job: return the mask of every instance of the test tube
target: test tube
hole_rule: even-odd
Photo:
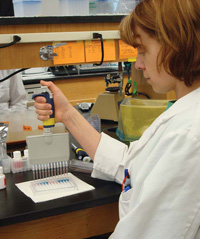
[[[34,181],[36,178],[35,173],[35,169],[34,165],[32,165],[32,169],[33,177]]]
[[[67,174],[68,172],[68,165],[66,161],[63,161],[63,166],[64,172],[62,173]]]
[[[63,173],[63,169],[62,162],[58,163],[60,164],[59,167],[60,165],[59,169],[60,167],[60,175],[64,174]]]
[[[38,167],[39,166],[35,165],[35,179],[38,179]]]
[[[48,163],[47,166],[48,177],[52,176],[51,175],[51,170],[50,163]]]
[[[47,169],[47,164],[45,164],[44,167],[45,174],[45,178],[49,177],[48,176]]]
[[[57,175],[61,174],[60,173],[60,169],[59,171],[60,168],[59,166],[60,166],[58,161],[56,167],[57,165]]]
[[[54,175],[55,177],[57,173],[56,168],[56,162],[53,163],[54,171]]]
[[[41,175],[42,177],[41,172],[41,164],[38,164],[39,177],[41,180]]]
[[[52,173],[54,173],[53,170],[53,163],[51,163],[50,166],[51,172],[51,176],[55,175]]]
[[[46,177],[44,175],[44,164],[41,164],[41,170],[42,178]]]

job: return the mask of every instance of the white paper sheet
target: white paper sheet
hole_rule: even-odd
[[[29,181],[17,184],[16,185],[25,195],[29,197],[36,203],[44,202],[47,201],[55,199],[72,195],[96,189],[94,187],[86,183],[70,173],[68,173],[68,176],[71,177],[78,187],[78,189],[76,190],[65,192],[51,193],[48,192],[47,194],[43,195],[34,195],[34,194],[31,188],[31,182],[33,182],[34,181]]]

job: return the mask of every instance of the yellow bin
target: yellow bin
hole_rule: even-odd
[[[139,139],[143,133],[152,123],[160,114],[164,112],[167,107],[168,103],[168,100],[147,100],[141,99],[127,98],[125,99],[124,99],[120,106],[119,121],[118,125],[117,134],[120,139],[124,141],[131,141]]]

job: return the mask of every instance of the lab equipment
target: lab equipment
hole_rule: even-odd
[[[64,167],[66,170],[67,164],[68,159],[69,161],[69,133],[61,133],[53,134],[53,128],[55,124],[54,115],[53,95],[49,92],[47,87],[41,87],[41,93],[33,96],[33,98],[37,96],[42,96],[46,98],[46,101],[52,105],[53,114],[51,115],[49,120],[43,122],[43,126],[44,130],[43,135],[27,136],[26,140],[28,147],[30,164],[32,168],[33,172],[33,178],[42,178],[48,176],[53,176],[57,175],[59,171],[62,172]],[[62,165],[62,167],[59,166]]]
[[[42,0],[13,0],[14,11],[15,17],[29,17],[38,16],[42,15]]]
[[[88,162],[81,161],[76,159],[73,159],[69,161],[69,167],[70,171],[81,172],[91,174],[93,169],[93,165],[92,161]]]
[[[68,173],[68,162],[64,161],[60,162],[56,162],[40,164],[34,164],[30,167],[32,167],[33,177],[34,181],[36,179],[40,179],[45,178],[52,177]]]
[[[8,124],[6,123],[0,123],[0,166],[2,166],[2,160],[7,156],[7,152],[6,141],[8,130]]]
[[[3,167],[0,166],[0,190],[7,188],[6,187],[6,178],[4,173],[3,175]]]
[[[82,111],[88,111],[92,108],[93,104],[94,103],[85,102],[81,102],[83,103],[77,103],[79,107]]]
[[[28,149],[25,149],[24,152],[24,156],[22,157],[23,165],[23,171],[25,171],[30,170],[30,166],[29,159]]]
[[[3,172],[5,173],[9,173],[10,171],[10,158],[7,154],[7,149],[6,140],[8,132],[8,124],[6,123],[0,123],[0,166],[4,167],[3,168]]]
[[[24,154],[22,157],[21,151],[14,151],[13,154],[13,158],[10,158],[10,165],[12,173],[19,173],[25,171],[27,171],[31,169],[30,166],[28,154],[28,149],[25,149],[23,153]]]
[[[168,104],[168,100],[147,100],[141,99],[127,98],[120,104],[120,109],[118,127],[116,132],[119,138],[124,141],[131,141],[139,139],[143,133],[160,114],[164,112]]]
[[[14,173],[18,173],[23,171],[23,163],[21,153],[21,151],[14,151],[13,153],[13,157],[11,165],[12,172]]]
[[[93,162],[86,152],[81,148],[76,146],[72,143],[71,143],[73,151],[74,151],[78,160],[74,159],[70,160],[69,163],[69,169],[73,171],[75,171],[87,173],[91,174],[93,167]]]
[[[123,85],[123,80],[122,65],[120,61],[118,64],[118,68],[119,73],[114,75],[109,74],[105,77],[106,87],[106,92],[104,92],[98,96],[91,110],[92,115],[93,114],[97,114],[99,115],[100,119],[111,120],[112,120],[117,122],[119,118],[119,106],[121,102],[122,102],[124,98]],[[115,84],[113,83],[118,84],[118,86],[108,87],[110,83],[111,84]]]
[[[8,154],[7,157],[2,160],[2,165],[4,174],[5,173],[10,173],[11,171],[11,158]]]
[[[56,193],[68,191],[73,190],[77,190],[78,188],[76,184],[71,177],[69,177],[65,175],[60,175],[60,176],[48,178],[37,180],[31,182],[31,188],[34,194],[38,195],[50,193]]]
[[[78,160],[89,162],[91,159],[85,151],[81,148],[76,146],[72,143],[71,143],[73,151],[76,153],[76,156]]]

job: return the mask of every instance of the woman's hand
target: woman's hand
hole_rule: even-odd
[[[58,122],[63,122],[66,127],[74,137],[84,149],[93,160],[98,145],[101,137],[100,133],[82,116],[69,102],[65,96],[59,88],[55,86],[52,82],[41,81],[41,85],[48,87],[53,94],[54,101],[55,119]],[[48,120],[51,114],[53,113],[51,104],[47,103],[45,98],[40,96],[36,96],[34,105],[36,109],[36,113],[38,114],[38,119],[43,121]]]
[[[67,117],[67,113],[68,109],[71,105],[65,96],[62,92],[54,83],[42,81],[40,82],[42,86],[47,86],[49,89],[53,94],[54,103],[55,117],[56,122],[62,122]],[[35,102],[34,105],[36,109],[36,113],[38,114],[38,119],[42,121],[48,120],[50,116],[53,112],[52,111],[52,106],[48,103],[46,103],[46,99],[44,97],[38,96],[35,98]]]

